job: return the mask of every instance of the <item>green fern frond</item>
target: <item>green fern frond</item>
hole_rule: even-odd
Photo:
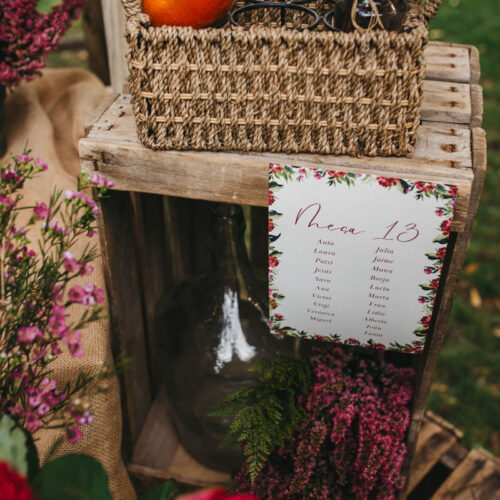
[[[218,417],[234,417],[229,429],[228,439],[224,443],[238,441],[242,443],[244,453],[247,459],[247,469],[251,482],[254,482],[274,448],[284,445],[305,417],[305,410],[298,404],[298,396],[307,394],[311,386],[312,373],[309,362],[280,356],[276,356],[273,360],[258,360],[250,370],[258,374],[259,382],[252,387],[241,390],[227,397],[218,404],[210,415]]]

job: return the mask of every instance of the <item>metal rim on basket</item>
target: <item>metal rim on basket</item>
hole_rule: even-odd
[[[238,16],[246,12],[257,10],[270,9],[281,9],[281,21],[282,27],[285,23],[285,10],[298,10],[312,16],[314,21],[305,28],[295,28],[299,31],[306,29],[311,30],[315,29],[321,21],[321,18],[317,12],[310,8],[296,2],[293,3],[280,1],[278,2],[251,0],[253,2],[248,5],[245,5],[234,10],[230,16],[230,21],[233,26],[244,27],[236,21]],[[298,0],[304,3],[311,0]]]

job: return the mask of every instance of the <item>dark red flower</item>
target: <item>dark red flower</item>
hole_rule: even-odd
[[[428,327],[430,326],[431,316],[432,315],[429,315],[422,317],[420,321],[423,326]]]
[[[28,485],[26,478],[17,473],[7,462],[0,462],[0,498],[3,500],[33,500],[35,499],[34,495]]]
[[[456,197],[458,193],[458,187],[456,186],[451,186],[451,187],[449,191],[449,195],[453,197]]]
[[[228,495],[227,490],[220,488],[214,488],[216,489],[205,490],[201,491],[191,494],[181,496],[178,500],[258,500],[258,498],[251,494],[245,494],[240,493],[232,495]]]
[[[436,255],[438,259],[444,259],[446,254],[446,247],[443,247],[439,249]]]
[[[398,179],[394,178],[386,177],[377,177],[377,180],[380,185],[384,187],[389,187],[398,183]]]
[[[275,199],[273,194],[272,191],[269,191],[269,205],[272,205],[274,203]]]
[[[274,227],[275,227],[273,222],[272,219],[269,219],[268,224],[268,230],[269,232],[273,231]]]
[[[429,286],[433,289],[436,290],[437,290],[439,286],[439,283],[440,279],[438,278],[436,278],[432,280]]]
[[[414,183],[416,189],[420,192],[424,192],[432,190],[435,187],[434,184],[430,183],[420,182],[422,181],[418,181]]]
[[[276,256],[275,255],[271,255],[270,257],[269,255],[269,265],[270,267],[274,267],[278,266],[279,262]]]
[[[440,227],[444,235],[449,235],[450,233],[450,229],[452,224],[452,220],[451,218],[442,222]]]

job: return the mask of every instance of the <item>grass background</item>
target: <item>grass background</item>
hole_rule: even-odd
[[[485,113],[483,128],[487,130],[488,149],[488,173],[457,297],[452,311],[447,337],[441,353],[437,378],[433,385],[428,407],[465,432],[463,443],[469,447],[485,447],[500,457],[500,283],[498,277],[500,262],[499,230],[500,224],[500,205],[498,201],[500,180],[500,0],[443,0],[443,4],[436,18],[431,24],[430,39],[475,45],[480,49]],[[72,66],[87,67],[88,53],[83,49],[75,51],[64,50],[50,55],[49,66]],[[66,33],[65,40],[81,39],[81,25],[79,21]]]

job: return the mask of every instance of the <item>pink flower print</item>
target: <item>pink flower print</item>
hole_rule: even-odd
[[[424,272],[427,274],[432,274],[432,272],[433,272],[431,268],[428,267],[424,269]]]
[[[436,212],[435,213],[436,215],[441,217],[442,215],[443,217],[443,213],[442,209],[438,209],[434,211]]]
[[[425,299],[426,298],[420,297],[418,299],[419,304],[420,303],[424,303],[426,302]]]
[[[281,321],[279,320],[283,320],[283,315],[279,314],[275,314],[274,316],[276,320]]]
[[[268,232],[272,232],[274,230],[275,226],[273,221],[271,220],[273,219],[269,219],[268,224]]]
[[[300,174],[305,175],[306,175],[307,172],[305,168],[300,168],[299,171]]]
[[[321,173],[317,172],[314,174],[314,177],[317,179],[321,179],[322,177]]]
[[[49,216],[50,212],[50,210],[45,203],[39,203],[37,202],[34,209],[33,209],[35,217],[40,220],[45,219]]]

